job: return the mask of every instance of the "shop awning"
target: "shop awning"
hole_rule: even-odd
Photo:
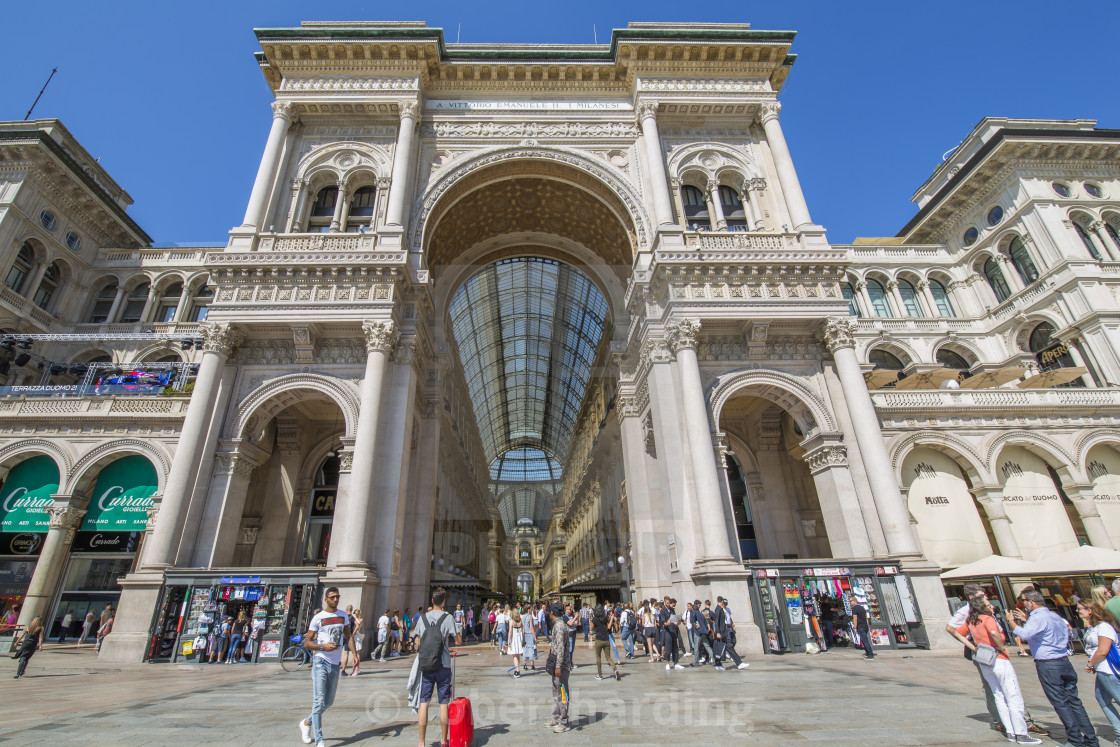
[[[51,457],[43,455],[30,458],[12,468],[0,491],[0,532],[47,532],[49,528],[49,516],[45,508],[53,505],[53,495],[58,492],[60,477],[59,469]]]
[[[143,532],[147,524],[147,510],[153,504],[152,495],[157,492],[157,479],[155,469],[145,456],[133,455],[118,459],[102,469],[97,480],[80,531],[119,532]]]
[[[1072,550],[1031,563],[1028,572],[1022,575],[1061,575],[1093,573],[1105,571],[1120,571],[1120,551],[1110,550],[1090,545],[1084,545]]]
[[[941,578],[946,580],[1000,576],[1029,576],[1037,563],[993,554],[981,559],[941,574]]]

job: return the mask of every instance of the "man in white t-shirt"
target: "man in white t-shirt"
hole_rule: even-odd
[[[382,616],[378,619],[377,626],[377,645],[371,655],[371,659],[376,659],[382,662],[386,662],[386,654],[390,646],[390,637],[389,633],[390,627],[390,610],[386,609]]]
[[[356,655],[349,616],[343,611],[337,610],[340,594],[337,587],[328,587],[325,592],[323,609],[312,618],[303,641],[304,646],[312,655],[313,706],[310,716],[300,721],[299,726],[302,741],[306,744],[317,743],[317,747],[325,747],[321,724],[322,715],[333,703],[340,674],[342,650],[344,646]]]

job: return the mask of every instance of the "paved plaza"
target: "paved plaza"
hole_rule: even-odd
[[[531,671],[518,681],[505,676],[511,662],[485,645],[461,648],[457,693],[473,699],[479,745],[529,745],[535,740],[567,744],[639,744],[643,743],[774,744],[800,743],[922,745],[1006,743],[989,728],[975,668],[954,654],[887,651],[873,661],[862,660],[854,651],[836,650],[818,656],[792,655],[754,658],[748,671],[717,672],[709,667],[668,672],[662,666],[635,660],[624,665],[622,681],[596,681],[592,652],[581,644],[576,652],[577,670],[572,674],[573,730],[559,736],[544,728],[551,706],[549,677]],[[34,657],[24,680],[0,679],[0,740],[17,744],[239,744],[299,745],[296,721],[308,711],[312,695],[308,672],[284,673],[277,665],[183,666],[169,665],[99,666],[91,649],[49,648]],[[383,664],[365,661],[359,678],[341,680],[336,702],[325,718],[324,730],[329,747],[368,742],[417,744],[417,729],[405,695],[410,659]],[[1062,742],[1062,727],[1041,692],[1030,660],[1014,661],[1031,715]],[[1093,697],[1091,677],[1081,674],[1081,695],[1104,743],[1113,735]],[[428,743],[439,743],[434,724]]]

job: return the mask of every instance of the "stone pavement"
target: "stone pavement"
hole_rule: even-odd
[[[833,745],[911,745],[1007,743],[989,729],[976,669],[955,653],[882,651],[875,661],[864,661],[853,651],[838,649],[818,656],[792,655],[754,658],[748,671],[717,672],[709,667],[667,672],[662,665],[636,660],[624,664],[622,681],[596,681],[593,655],[581,642],[576,651],[577,670],[572,674],[573,730],[559,736],[543,728],[551,710],[550,679],[541,671],[513,680],[504,673],[512,663],[487,646],[464,647],[459,658],[457,693],[473,699],[479,745],[529,745],[536,739],[563,744],[636,744],[651,743],[780,744],[815,742]],[[285,673],[277,665],[175,666],[163,664],[101,667],[90,649],[50,648],[34,656],[25,679],[0,679],[0,740],[17,744],[239,744],[299,745],[296,722],[309,711],[311,696],[309,672]],[[336,703],[323,720],[329,747],[369,741],[416,745],[416,725],[405,695],[410,659],[393,659],[387,664],[365,661],[359,678],[341,680]],[[1061,742],[1062,728],[1041,692],[1029,659],[1014,661],[1030,712]],[[1115,738],[1093,696],[1091,676],[1079,674],[1081,696],[1104,744]],[[429,728],[429,744],[438,744],[438,725]],[[1080,673],[1086,657],[1073,661]]]

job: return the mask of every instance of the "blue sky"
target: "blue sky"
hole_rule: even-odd
[[[792,50],[799,56],[782,94],[783,124],[814,219],[826,227],[833,242],[895,234],[915,212],[910,195],[983,116],[1097,119],[1100,127],[1120,127],[1116,50],[1120,4],[1033,2],[787,2],[783,3],[539,2],[391,4],[235,0],[221,3],[85,2],[13,3],[4,10],[5,42],[0,48],[0,119],[22,119],[53,66],[60,68],[33,116],[59,118],[137,201],[129,211],[157,242],[223,242],[229,229],[241,221],[270,122],[270,93],[251,55],[258,50],[253,27],[296,26],[302,20],[421,20],[444,29],[448,41],[476,42],[587,43],[595,26],[600,43],[629,21],[750,22],[754,28],[799,31]]]

